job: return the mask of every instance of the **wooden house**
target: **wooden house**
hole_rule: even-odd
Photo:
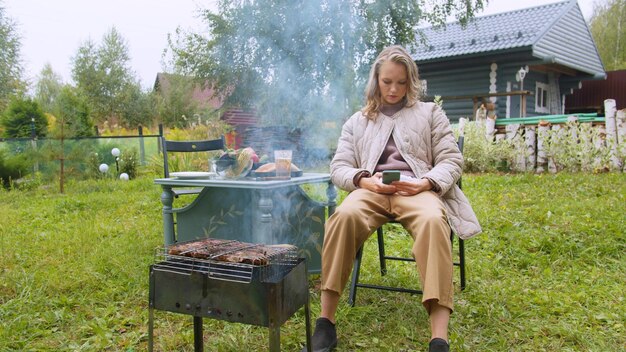
[[[429,97],[442,96],[443,106],[451,120],[455,121],[462,117],[472,118],[479,105],[484,102],[492,102],[498,118],[562,114],[569,95],[581,86],[581,81],[606,79],[605,71],[590,31],[576,0],[569,0],[503,13],[477,17],[463,28],[457,21],[440,28],[431,27],[423,30],[425,44],[418,47],[413,56],[419,68],[424,90]]]
[[[218,110],[222,105],[222,101],[218,97],[214,97],[213,90],[209,87],[196,82],[192,78],[170,73],[157,73],[153,89],[157,93],[165,97],[172,95],[178,95],[181,99],[185,99],[189,101],[189,103],[193,102],[197,107],[201,109]]]

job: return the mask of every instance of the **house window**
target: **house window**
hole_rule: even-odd
[[[535,103],[535,112],[544,113],[549,113],[549,107],[548,88],[548,84],[543,83],[539,82],[536,82]]]

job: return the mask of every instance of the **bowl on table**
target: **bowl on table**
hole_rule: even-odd
[[[252,168],[253,164],[252,160],[244,161],[240,163],[233,159],[222,159],[218,160],[212,160],[213,170],[219,178],[230,179],[236,179],[245,177],[249,173]]]

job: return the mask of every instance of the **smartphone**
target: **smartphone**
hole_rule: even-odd
[[[394,181],[399,181],[400,179],[400,171],[396,170],[384,170],[382,176],[382,182],[385,184],[390,184]]]

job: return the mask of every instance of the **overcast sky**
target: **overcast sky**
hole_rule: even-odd
[[[116,28],[127,41],[131,58],[131,65],[144,87],[151,87],[158,72],[162,71],[162,53],[167,45],[167,34],[174,32],[177,27],[199,31],[203,28],[202,23],[197,17],[197,9],[215,6],[218,0],[118,0],[96,1],[74,0],[0,0],[0,4],[4,6],[7,16],[17,22],[22,45],[22,57],[26,77],[34,82],[46,62],[50,63],[54,71],[61,75],[64,81],[71,82],[71,60],[80,45],[88,39],[100,44],[102,38],[112,27]],[[478,16],[503,12],[557,2],[559,0],[490,0],[487,9]],[[586,19],[591,17],[594,0],[577,0]]]

